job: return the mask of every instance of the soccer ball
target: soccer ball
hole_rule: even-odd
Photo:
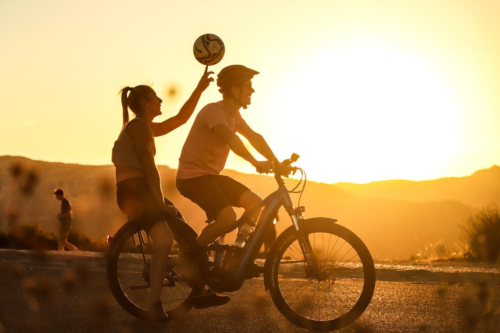
[[[225,47],[223,41],[217,36],[213,34],[204,34],[197,39],[194,44],[193,48],[193,52],[195,57],[201,64],[206,65],[214,65],[220,62],[224,55],[225,51]]]

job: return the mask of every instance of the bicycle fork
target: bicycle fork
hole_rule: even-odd
[[[302,214],[305,210],[305,207],[300,207],[294,208],[292,201],[288,193],[284,198],[287,205],[285,207],[291,218],[294,225],[296,229],[297,234],[297,238],[306,263],[305,267],[306,273],[307,278],[315,277],[319,281],[324,281],[326,278],[324,271],[320,269],[315,255],[308,237],[301,227],[303,224],[304,219]]]

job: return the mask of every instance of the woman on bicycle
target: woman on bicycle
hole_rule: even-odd
[[[188,121],[195,109],[201,95],[213,80],[207,66],[203,75],[193,93],[180,110],[178,114],[160,123],[154,123],[152,119],[162,114],[161,109],[162,101],[151,87],[144,85],[133,87],[127,87],[121,90],[121,99],[123,111],[123,128],[113,147],[112,160],[116,168],[117,199],[120,209],[125,213],[136,223],[140,223],[152,240],[153,253],[150,265],[151,306],[150,311],[151,319],[166,319],[167,316],[163,309],[160,294],[166,270],[167,258],[173,243],[173,235],[166,221],[181,217],[172,203],[164,198],[160,184],[160,176],[154,160],[156,152],[154,137],[164,135],[174,130]],[[129,109],[136,115],[129,122]]]

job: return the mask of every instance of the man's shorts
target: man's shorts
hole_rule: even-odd
[[[208,219],[215,219],[221,210],[229,206],[240,207],[240,199],[243,193],[249,190],[247,187],[231,178],[223,175],[206,175],[204,176],[188,179],[177,179],[176,184],[177,188],[181,194],[200,206],[206,213]]]
[[[67,239],[72,228],[72,218],[70,217],[64,217],[59,219],[60,221],[59,239]]]

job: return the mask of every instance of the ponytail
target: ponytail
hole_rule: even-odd
[[[131,92],[133,88],[131,87],[125,87],[120,91],[121,95],[121,100],[123,112],[123,121],[122,128],[126,128],[125,127],[128,123],[129,122],[128,99],[127,95],[130,90]]]
[[[143,110],[142,102],[146,100],[150,100],[155,94],[154,90],[149,86],[143,85],[139,85],[135,87],[126,87],[119,91],[119,95],[121,92],[121,100],[123,112],[123,129],[129,122],[129,108],[136,115],[141,114]]]

